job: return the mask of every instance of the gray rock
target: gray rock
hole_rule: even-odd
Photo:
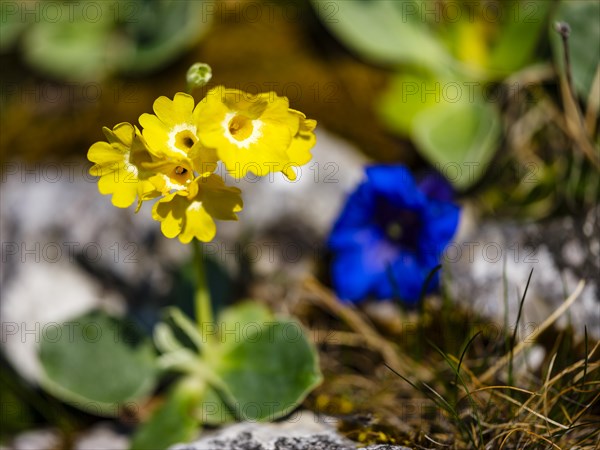
[[[129,438],[116,432],[109,423],[100,423],[91,428],[78,437],[74,445],[74,450],[128,450],[130,443]]]
[[[87,174],[90,163],[82,160],[57,163],[42,163],[31,166],[20,162],[5,163],[8,167],[3,175],[0,229],[2,234],[3,266],[0,275],[3,283],[9,283],[19,270],[29,264],[56,264],[65,262],[72,266],[112,278],[113,284],[128,286],[149,282],[159,287],[164,266],[173,262],[177,263],[187,256],[187,252],[167,247],[176,242],[168,239],[156,239],[160,232],[158,223],[151,219],[151,208],[144,208],[136,215],[132,209],[119,209],[111,205],[110,197],[99,194],[96,180]],[[152,257],[159,254],[160,258]]]
[[[386,444],[382,444],[378,445],[374,445],[367,447],[365,447],[369,450],[411,450],[410,448],[402,446],[397,446]]]
[[[130,442],[128,437],[116,432],[109,422],[104,423],[99,423],[77,436],[72,446],[73,450],[128,450]],[[64,448],[64,442],[58,430],[46,428],[44,429],[31,430],[18,434],[12,441],[9,448],[12,450],[46,450]],[[0,450],[4,448],[0,446]]]
[[[14,438],[11,447],[14,450],[45,450],[57,448],[60,448],[62,441],[58,431],[51,429],[38,429],[40,430],[35,430],[24,432]]]
[[[326,417],[319,417],[308,411],[300,411],[286,421],[275,423],[243,423],[227,426],[193,443],[173,446],[170,450],[354,450],[358,448],[357,444],[338,434],[333,426],[334,420]],[[388,445],[376,445],[365,448],[369,450],[411,450],[405,447]]]
[[[510,328],[514,327],[520,303],[531,269],[533,273],[524,305],[521,321],[521,338],[526,338],[572,293],[581,279],[585,280],[586,285],[579,298],[557,324],[563,327],[570,323],[574,326],[576,332],[583,335],[585,325],[591,337],[600,338],[600,205],[579,218],[563,217],[542,222],[524,224],[508,221],[490,221],[462,226],[459,234],[445,252],[445,281],[453,298],[475,311],[491,319],[490,326],[503,326],[505,310],[504,297],[506,290]],[[469,222],[469,210],[462,218]]]
[[[100,283],[78,268],[65,262],[50,263],[41,261],[39,262],[24,262],[7,284],[2,286],[2,302],[0,302],[1,332],[0,338],[5,355],[21,375],[31,382],[38,382],[41,376],[41,368],[37,354],[40,341],[47,334],[54,333],[56,325],[84,314],[95,308],[101,308],[118,314],[123,312],[123,300],[116,292],[104,292]]]

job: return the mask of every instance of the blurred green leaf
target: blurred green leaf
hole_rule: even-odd
[[[448,65],[452,63],[452,59],[421,18],[420,9],[422,5],[413,0],[378,0],[366,1],[362,0],[324,1],[312,0],[313,6],[324,24],[344,43],[351,49],[369,61],[382,64],[393,64],[408,63],[420,65],[444,72],[448,70]]]
[[[378,111],[384,123],[389,129],[402,135],[409,135],[412,129],[414,120],[417,114],[424,110],[433,106],[437,103],[437,98],[441,97],[441,85],[440,81],[431,75],[412,73],[404,73],[393,76],[389,86],[380,98],[377,104]]]
[[[571,65],[574,88],[577,94],[584,100],[588,98],[592,84],[600,63],[600,1],[568,1],[562,0],[553,17],[553,21],[559,21],[568,23],[571,29],[571,33],[568,42],[571,58]],[[553,28],[550,30],[553,53],[555,62],[564,74],[564,52],[561,38]]]
[[[123,55],[116,63],[116,67],[123,72],[138,74],[148,72],[172,62],[185,51],[189,50],[208,29],[211,23],[212,14],[206,14],[205,4],[208,2],[203,0],[189,1],[169,0],[149,1],[140,1],[130,19],[125,23],[123,36],[129,41],[128,53]],[[127,4],[132,2],[124,2],[124,7],[127,8]]]
[[[0,28],[0,53],[8,53],[16,44],[18,39],[28,25],[27,21],[25,21],[17,8],[15,3],[15,12],[9,11],[7,6],[7,10],[2,13],[1,21],[2,25]]]
[[[318,355],[313,345],[308,341],[300,324],[293,320],[276,318],[264,305],[248,301],[224,310],[217,322],[219,332],[213,335],[214,339],[203,344],[202,356],[198,355],[198,366],[189,371],[187,375],[170,390],[166,401],[143,426],[135,437],[132,449],[165,448],[173,443],[188,441],[200,424],[219,425],[237,420],[274,420],[293,411],[322,379],[318,363]]]
[[[273,317],[265,308],[254,303],[247,303],[237,307],[232,307],[223,314],[219,324],[223,332],[221,339],[222,343],[209,358],[208,363],[223,384],[217,387],[223,391],[224,399],[239,419],[267,421],[275,419],[290,413],[303,401],[307,394],[322,381],[316,349],[308,340],[300,324],[293,320]]]
[[[122,0],[110,2],[97,2],[89,1],[56,3],[52,9],[54,16],[42,14],[24,31],[23,52],[26,61],[33,67],[57,78],[76,81],[92,81],[99,80],[116,71],[133,74],[147,73],[171,63],[184,52],[190,49],[208,29],[212,16],[203,14],[204,1],[185,2],[174,0],[158,0],[150,2],[142,0]],[[31,5],[32,10],[43,10],[43,6]],[[8,31],[10,36],[20,30],[11,31],[12,23]]]
[[[502,21],[496,42],[491,52],[488,65],[489,70],[501,77],[507,76],[513,72],[520,69],[530,62],[536,46],[548,24],[548,15],[554,3],[546,0],[521,0],[508,2],[503,5]]]
[[[165,450],[173,444],[189,441],[199,434],[200,426],[199,421],[193,416],[192,412],[198,401],[204,387],[191,378],[182,380],[172,387],[168,393],[165,402],[155,410],[149,420],[140,427],[135,434],[130,447],[133,450]]]
[[[224,382],[231,399],[235,402],[232,406],[240,418],[246,420],[273,420],[290,413],[303,401],[307,394],[319,384],[322,380],[318,367],[316,352],[310,345],[297,322],[281,320],[275,323],[264,326],[221,357],[216,371]]]
[[[252,301],[244,301],[222,311],[218,319],[219,340],[222,351],[223,346],[233,346],[238,345],[245,336],[241,331],[254,331],[253,328],[257,325],[262,326],[266,323],[273,321],[274,317],[270,310],[265,306],[259,303]]]
[[[104,77],[108,63],[105,45],[108,37],[108,26],[107,22],[91,23],[76,22],[68,23],[52,23],[40,22],[31,27],[24,37],[24,57],[30,65],[54,77],[72,80],[98,80]]]
[[[421,152],[429,161],[437,169],[459,190],[466,189],[479,180],[484,173],[496,150],[501,130],[499,113],[494,106],[475,96],[470,102],[466,94],[461,101],[455,103],[441,102],[420,112],[414,119],[413,139]]]
[[[40,360],[44,370],[42,385],[49,392],[70,404],[95,414],[110,416],[118,415],[126,402],[138,401],[148,395],[155,386],[157,373],[154,350],[148,339],[141,335],[131,323],[118,320],[100,312],[94,312],[57,326],[43,334],[40,350]]]
[[[225,402],[220,394],[216,390],[209,386],[206,389],[203,394],[202,399],[195,408],[197,417],[198,417],[201,423],[214,426],[228,423],[235,422],[236,418],[234,412]]]

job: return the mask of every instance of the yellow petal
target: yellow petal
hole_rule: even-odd
[[[119,123],[111,130],[105,127],[103,130],[109,142],[95,142],[88,151],[88,159],[96,164],[88,170],[91,175],[100,177],[98,184],[99,191],[103,194],[112,194],[112,202],[115,206],[125,208],[134,203],[137,197],[147,196],[151,194],[148,187],[140,185],[139,179],[140,175],[139,166],[131,161],[143,161],[151,158],[145,143],[139,134],[139,130],[129,123]]]
[[[193,168],[201,177],[207,177],[216,170],[219,158],[216,149],[203,146],[199,140],[192,148],[189,153],[189,158],[192,160]]]
[[[238,188],[227,186],[219,176],[215,175],[205,178],[200,178],[196,181],[200,189],[200,196],[205,210],[213,217],[219,220],[237,220],[236,213],[242,210],[243,206],[243,202],[241,196],[241,192]]]
[[[257,96],[251,96],[240,91],[215,88],[208,93],[206,98],[197,106],[199,137],[205,147],[216,148],[218,155],[231,175],[238,178],[242,177],[250,171],[260,177],[272,172],[280,171],[289,162],[288,149],[299,127],[299,117],[289,112],[289,104],[286,98],[277,96],[273,93],[268,93]]]
[[[169,139],[168,130],[166,126],[159,118],[154,115],[144,113],[138,120],[143,128],[142,133],[143,137],[148,144],[150,152],[157,157],[162,158],[169,155],[169,150],[167,144]]]
[[[105,195],[113,194],[112,199],[113,205],[122,208],[126,208],[135,202],[138,190],[138,181],[134,174],[123,165],[122,165],[116,170],[102,175],[98,182],[99,192]]]
[[[92,162],[102,165],[109,165],[123,160],[124,156],[122,152],[110,145],[109,143],[100,141],[93,144],[88,151],[87,158]]]
[[[293,140],[287,152],[290,161],[293,165],[300,166],[309,162],[312,157],[310,151],[316,143],[316,136],[313,131],[316,125],[315,120],[305,120],[302,124],[300,130]]]
[[[194,108],[194,99],[190,95],[182,93],[176,93],[173,101],[163,95],[154,101],[153,108],[156,115],[167,127],[171,127],[177,124],[187,122],[191,116]]]
[[[186,199],[179,195],[175,194],[169,194],[155,204],[152,213],[154,219],[161,222],[161,230],[166,237],[173,238],[177,236],[181,231],[187,205]]]
[[[124,122],[118,124],[114,126],[112,130],[106,127],[103,127],[103,131],[106,137],[109,144],[114,145],[125,147],[130,147],[133,137],[134,131],[134,127],[130,123]]]
[[[205,210],[201,202],[197,201],[193,201],[187,209],[184,226],[179,238],[182,243],[189,243],[194,237],[201,241],[206,242],[211,241],[214,237],[216,233],[216,226],[214,221],[210,215]]]
[[[289,163],[282,171],[286,177],[293,181],[296,180],[296,173],[291,166],[301,166],[309,162],[312,157],[310,151],[316,143],[316,136],[314,130],[317,124],[315,120],[310,119],[306,119],[304,113],[290,109],[290,113],[298,119],[299,125],[297,134],[295,135],[287,152]]]

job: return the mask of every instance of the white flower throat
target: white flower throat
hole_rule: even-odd
[[[234,112],[226,113],[224,120],[222,122],[222,126],[225,131],[225,135],[228,140],[239,148],[247,148],[252,144],[256,143],[262,135],[262,130],[263,122],[257,119],[254,120]]]

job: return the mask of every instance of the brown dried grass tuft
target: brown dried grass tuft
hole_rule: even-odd
[[[600,342],[590,342],[586,332],[582,342],[576,342],[573,327],[559,331],[552,326],[576,300],[583,288],[583,281],[557,310],[524,340],[512,339],[512,332],[505,330],[491,340],[481,328],[482,320],[470,312],[452,307],[451,313],[443,302],[428,298],[420,314],[397,310],[406,326],[393,331],[376,325],[364,310],[340,303],[330,291],[313,279],[308,279],[295,312],[307,323],[320,350],[325,382],[307,401],[307,406],[318,412],[338,417],[340,430],[348,437],[365,444],[388,443],[404,445],[417,449],[565,449],[591,450],[600,448]],[[533,345],[542,346],[547,353],[540,367],[528,368],[523,358]]]

